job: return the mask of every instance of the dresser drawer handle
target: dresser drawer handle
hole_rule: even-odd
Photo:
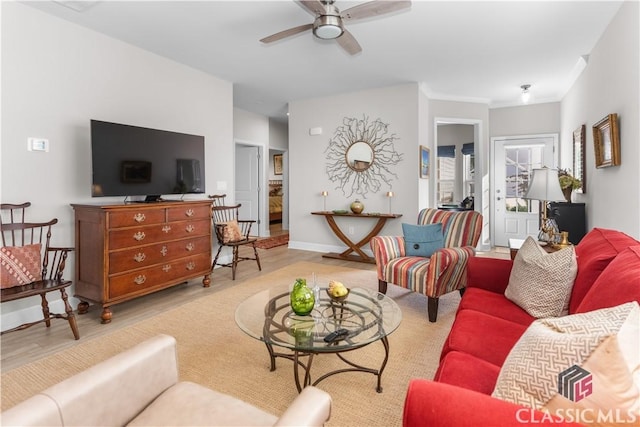
[[[172,267],[170,266],[172,265],[168,264],[162,267],[162,270],[166,273],[170,271]]]
[[[194,225],[190,224],[184,229],[189,233],[191,233],[195,231],[196,227]]]
[[[139,275],[134,278],[134,282],[138,285],[144,284],[146,281],[146,276],[144,275]]]
[[[160,249],[160,254],[161,252],[162,256],[166,256],[168,252],[168,250],[166,246],[162,246],[161,251]]]
[[[166,225],[162,227],[162,231],[165,233],[169,233],[171,230],[171,226],[167,225]]]
[[[186,269],[190,271],[195,269],[196,265],[195,262],[190,262],[186,265]]]
[[[134,234],[133,237],[136,241],[142,241],[146,236],[144,232],[139,231]]]
[[[192,243],[188,243],[186,246],[186,250],[189,251],[193,251],[195,249],[195,245]]]
[[[138,253],[132,258],[137,262],[142,262],[146,259],[146,255],[143,253]]]
[[[136,213],[133,218],[134,218],[135,221],[139,223],[144,222],[146,218],[144,214],[142,213]]]
[[[195,212],[193,209],[188,209],[185,213],[185,214],[187,217],[191,217],[194,216]]]

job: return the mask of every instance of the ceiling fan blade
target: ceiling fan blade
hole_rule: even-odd
[[[302,5],[305,9],[315,16],[325,13],[325,7],[323,3],[319,0],[297,0],[298,3]]]
[[[372,1],[355,6],[345,10],[341,13],[342,19],[350,21],[377,16],[409,8],[411,7],[411,1],[398,0],[392,1],[385,0],[383,1]]]
[[[336,39],[336,40],[341,47],[350,54],[354,55],[362,51],[362,48],[354,37],[349,31],[345,29],[342,35]]]
[[[309,30],[313,28],[313,24],[307,24],[295,27],[273,34],[264,38],[259,41],[265,43],[269,43],[280,40],[287,37]]]

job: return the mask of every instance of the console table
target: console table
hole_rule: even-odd
[[[211,201],[197,201],[93,205],[72,204],[75,212],[76,272],[75,296],[81,300],[78,306],[78,314],[87,313],[90,301],[102,305],[101,323],[110,323],[112,318],[111,306],[167,288],[201,276],[204,287],[209,287],[211,268]]]
[[[324,254],[323,257],[337,259],[375,264],[375,259],[363,252],[360,248],[369,242],[371,238],[377,235],[384,226],[387,220],[401,217],[403,214],[388,214],[372,213],[368,214],[364,213],[359,214],[349,213],[336,213],[329,211],[320,211],[318,212],[311,212],[312,215],[319,215],[324,216],[331,229],[338,238],[348,246],[348,249],[340,253],[333,252]],[[363,238],[359,241],[355,243],[345,235],[335,221],[335,217],[343,217],[363,219],[378,219],[371,231]]]

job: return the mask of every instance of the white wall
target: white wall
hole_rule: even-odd
[[[258,144],[265,147],[269,146],[269,119],[265,116],[237,108],[234,108],[233,129],[234,138],[237,140],[248,141],[254,144]]]
[[[560,102],[552,103],[525,105],[513,107],[496,108],[489,111],[490,124],[490,128],[489,132],[491,137],[498,137],[524,135],[555,133],[559,133],[560,129]]]
[[[388,212],[388,200],[385,196],[386,191],[393,190],[397,196],[392,200],[394,213],[403,213],[404,218],[388,221],[380,234],[401,234],[401,222],[415,223],[418,211],[419,151],[420,138],[418,132],[418,107],[419,89],[417,84],[402,85],[301,101],[294,101],[289,104],[289,161],[291,202],[289,207],[290,247],[299,249],[322,250],[335,250],[344,246],[332,232],[323,217],[309,214],[323,209],[322,190],[328,190],[327,209],[348,209],[351,202],[359,197],[365,206],[365,212]],[[330,181],[326,171],[326,150],[331,139],[345,117],[361,119],[366,116],[372,121],[378,119],[389,125],[387,133],[396,135],[395,150],[403,155],[403,160],[391,170],[398,175],[392,178],[392,188],[383,185],[378,192],[366,194],[366,198],[354,196],[348,197]],[[354,235],[350,237],[355,241],[367,234],[374,225],[370,220],[339,218],[341,225],[354,227]],[[308,129],[322,127],[322,135],[311,136]]]
[[[423,86],[420,86],[418,97],[418,129],[419,145],[429,148],[435,154],[434,149],[435,143],[431,137],[430,130],[429,100]],[[433,206],[432,199],[433,201],[430,183],[436,179],[431,178],[426,178],[420,179],[418,183],[418,211]],[[430,159],[430,171],[435,171],[435,164],[433,153]]]
[[[227,160],[233,157],[233,109],[232,84],[196,70],[44,13],[24,4],[2,1],[2,141],[1,150],[2,202],[32,201],[29,216],[32,220],[47,220],[57,216],[60,222],[54,229],[53,244],[74,246],[73,213],[71,203],[89,203],[122,202],[122,198],[91,198],[90,118],[201,135],[205,135],[206,175],[206,191],[214,190],[216,181],[233,179],[233,164]],[[7,329],[15,323],[40,316],[39,298],[2,304],[2,328]],[[50,139],[50,152],[27,152],[27,137],[40,137]],[[67,278],[75,278],[73,257],[67,265]]]
[[[583,195],[577,195],[576,201],[586,203],[587,229],[595,227],[610,228],[623,231],[636,238],[640,238],[640,95],[640,4],[636,1],[626,1],[590,54],[586,68],[562,101],[561,106],[562,125],[561,130],[561,144],[571,145],[573,130],[586,123],[586,162],[587,192]],[[617,113],[619,118],[621,149],[621,166],[596,169],[594,152],[592,126],[609,113]]]
[[[271,149],[276,149],[284,151],[288,148],[288,123],[285,123],[271,119],[269,121],[269,145]]]

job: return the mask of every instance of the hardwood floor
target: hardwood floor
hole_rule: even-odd
[[[281,221],[276,223],[271,223],[269,227],[270,236],[273,237],[288,233],[290,231],[288,230],[283,230]]]
[[[100,337],[198,298],[222,290],[251,278],[258,277],[299,261],[305,261],[375,271],[375,265],[324,258],[317,252],[289,249],[285,245],[275,248],[260,251],[262,271],[258,271],[256,263],[247,261],[239,265],[235,281],[231,281],[231,270],[227,268],[218,268],[213,272],[211,288],[203,288],[199,279],[130,301],[113,306],[113,319],[111,323],[104,325],[100,323],[101,308],[92,306],[87,314],[77,316],[79,329],[81,337],[79,341],[75,341],[67,321],[54,319],[49,329],[41,323],[25,330],[2,335],[0,339],[1,372],[5,372],[88,340]],[[508,249],[504,249],[478,255],[505,258],[509,257]]]

